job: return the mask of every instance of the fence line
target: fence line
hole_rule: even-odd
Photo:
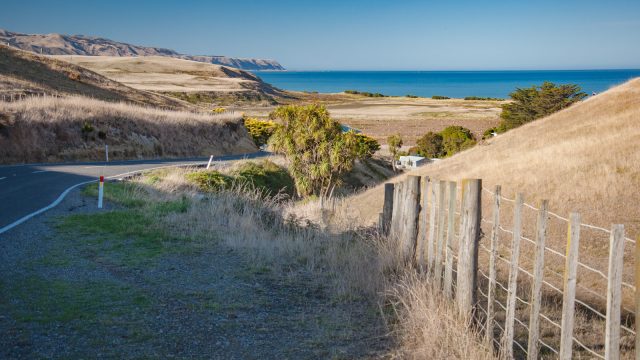
[[[568,219],[548,210],[548,201],[542,200],[540,207],[525,203],[523,194],[518,193],[515,199],[504,198],[499,185],[492,191],[482,186],[482,181],[478,179],[463,180],[458,194],[458,184],[425,177],[410,176],[407,181],[385,188],[385,205],[380,217],[381,229],[389,229],[389,237],[397,239],[407,260],[417,264],[419,270],[425,271],[440,286],[447,297],[455,300],[461,313],[469,318],[483,330],[485,346],[493,347],[507,358],[524,355],[529,359],[539,358],[541,349],[545,348],[545,357],[552,353],[563,359],[572,359],[574,349],[581,354],[575,356],[592,356],[609,360],[619,358],[621,350],[621,333],[630,334],[639,343],[637,333],[628,323],[621,321],[621,309],[637,317],[639,312],[623,307],[622,290],[632,290],[639,307],[640,295],[635,294],[637,286],[622,280],[624,243],[637,243],[624,236],[624,226],[614,224],[610,230],[581,222],[579,214],[571,213]],[[607,272],[579,260],[580,229],[593,229],[609,235],[609,256]],[[584,321],[604,321],[604,335],[593,349],[578,337],[584,331],[581,325],[574,335],[576,305],[594,315],[593,319],[586,316]],[[567,222],[566,254],[546,245],[547,217],[553,217]],[[606,281],[607,290],[605,296],[577,282],[579,268]],[[544,301],[552,290],[562,297],[560,321],[556,321],[543,309],[550,305]],[[523,212],[525,208],[538,212],[534,240],[523,234]],[[510,230],[501,225],[501,202],[507,202],[515,205]],[[564,275],[545,267],[546,251],[564,261]],[[520,246],[522,241],[534,245],[535,251],[532,260],[521,262]],[[493,204],[490,219],[482,216],[482,192],[491,194]],[[577,297],[577,290],[584,291],[599,301],[606,301],[606,313],[584,299]],[[541,320],[560,330],[560,335],[550,342],[548,333],[541,339]],[[511,235],[509,258],[499,254],[500,233]],[[531,284],[528,296],[519,296],[518,272],[526,275],[525,280]],[[508,268],[508,285],[498,281],[498,263]],[[480,250],[488,255],[488,265],[488,274],[482,270],[478,259]],[[562,279],[562,288],[544,279],[545,271]],[[636,245],[636,270],[640,275],[640,249]],[[491,231],[487,234],[481,233],[481,224],[491,225]],[[517,340],[523,330],[527,335],[526,345]],[[498,312],[504,313],[504,325],[495,319]],[[485,279],[486,292],[478,284],[478,276]],[[477,300],[477,292],[486,300],[486,308]],[[479,241],[483,237],[488,238],[488,247]],[[500,330],[500,339],[496,339],[494,327]],[[529,314],[522,319],[518,317],[524,312]],[[456,219],[459,227],[457,235],[455,231]],[[592,333],[588,341],[595,341]],[[522,352],[513,353],[516,347]],[[555,341],[559,348],[552,346]]]

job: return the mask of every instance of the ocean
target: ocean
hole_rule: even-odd
[[[515,89],[542,84],[545,80],[558,84],[577,84],[588,94],[601,92],[635,77],[640,77],[640,69],[634,70],[567,70],[521,71],[280,71],[260,71],[254,72],[265,81],[279,88],[287,90],[333,93],[352,90],[381,93],[385,95],[402,96],[409,94],[417,96],[428,97],[436,95],[458,98],[470,96],[506,98]]]

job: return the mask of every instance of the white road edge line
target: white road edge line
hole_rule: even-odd
[[[70,191],[80,186],[98,181],[97,179],[79,183],[72,186],[63,191],[61,195],[53,202],[47,206],[25,216],[10,224],[0,228],[0,234],[1,234],[27,221],[32,218],[53,208],[60,204]],[[106,179],[112,179],[128,175],[161,168],[182,166],[193,165],[197,165],[203,162],[196,162],[192,163],[176,164],[131,171],[124,173],[106,177]]]
[[[41,170],[37,171],[33,171],[32,174],[40,173],[49,172],[46,170]]]

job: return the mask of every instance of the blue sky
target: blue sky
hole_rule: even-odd
[[[582,1],[565,0],[547,1],[379,1],[373,0],[359,1],[307,0],[289,1],[132,1],[84,1],[30,0],[4,2],[0,7],[0,28],[19,32],[81,34],[100,36],[135,44],[171,48],[183,53],[268,58],[276,59],[289,69],[308,70],[447,70],[640,68],[640,0]]]

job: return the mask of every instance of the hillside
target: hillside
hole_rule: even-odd
[[[122,101],[144,105],[149,105],[182,109],[190,108],[189,104],[176,99],[147,91],[138,90],[114,81],[88,69],[63,61],[0,45],[0,95],[9,97],[16,95],[39,95],[43,94],[56,95],[77,95],[96,98],[109,101]]]
[[[583,221],[608,228],[611,223],[624,223],[629,236],[636,237],[640,229],[640,193],[634,190],[640,186],[640,148],[636,145],[640,134],[640,79],[637,78],[550,116],[496,137],[469,150],[449,158],[420,168],[411,173],[417,175],[428,175],[436,179],[457,180],[464,178],[482,178],[484,187],[490,188],[501,183],[505,195],[512,198],[516,192],[524,192],[527,203],[536,204],[541,198],[550,199],[550,208],[559,213],[566,215],[571,211],[581,212]],[[383,190],[380,186],[350,199],[350,208],[368,222],[374,222],[382,206]]]
[[[51,57],[78,65],[96,72],[110,79],[127,85],[136,89],[163,92],[222,92],[255,91],[266,93],[277,93],[276,89],[265,83],[258,77],[246,71],[228,67],[187,60],[156,56],[134,57],[102,56],[81,56],[61,55]]]
[[[170,49],[134,45],[103,38],[78,35],[46,34],[22,34],[0,29],[0,41],[3,45],[7,45],[24,50],[47,55],[74,55],[97,56],[122,56],[126,57],[139,56],[164,56],[233,67],[248,70],[285,70],[276,60],[244,58],[237,58],[225,56],[198,55],[194,56],[179,53]]]
[[[245,128],[240,114],[229,113],[217,114],[154,109],[150,107],[108,102],[82,97],[71,96],[62,98],[50,97],[35,97],[13,102],[0,102],[0,164],[87,160],[92,161],[103,159],[105,145],[109,145],[110,158],[114,160],[152,158],[167,158],[251,153],[258,150]]]

